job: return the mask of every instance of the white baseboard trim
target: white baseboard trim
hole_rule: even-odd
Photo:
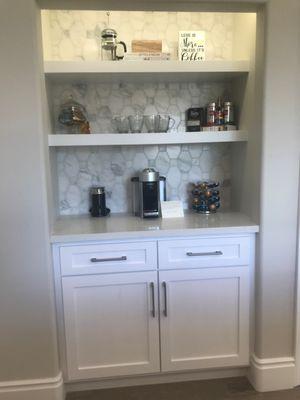
[[[25,380],[16,381],[0,382],[0,400],[63,400],[65,396],[64,395],[64,386],[61,372],[57,377],[43,379]]]
[[[202,380],[226,378],[242,376],[246,376],[248,371],[248,367],[242,367],[239,368],[211,370],[180,373],[162,373],[154,375],[147,375],[131,377],[108,378],[97,381],[92,381],[66,382],[65,387],[66,392],[72,392],[94,390],[109,388],[113,388],[131,386],[149,385],[166,383],[179,382]]]
[[[251,357],[250,370],[248,378],[255,389],[259,392],[263,392],[281,390],[290,389],[296,386],[296,376],[295,357],[270,358],[264,359],[259,358],[253,354]]]

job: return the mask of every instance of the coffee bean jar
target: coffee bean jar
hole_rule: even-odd
[[[220,198],[219,183],[212,181],[203,181],[192,184],[192,192],[191,190],[192,198],[192,209],[198,213],[204,214],[208,214],[215,213],[220,207]]]

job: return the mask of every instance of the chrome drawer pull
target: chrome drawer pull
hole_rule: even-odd
[[[127,259],[127,257],[125,256],[120,256],[122,257],[110,258],[104,258],[100,259],[96,258],[92,258],[89,260],[93,263],[109,262],[116,261],[126,261]]]
[[[207,252],[199,253],[187,252],[186,255],[190,257],[194,257],[209,256],[219,256],[223,255],[223,252],[221,251],[217,251],[213,252]]]
[[[151,282],[150,285],[152,301],[152,308],[151,313],[153,318],[157,317],[156,316],[155,303],[155,289],[154,282]]]
[[[168,309],[167,305],[168,307],[167,291],[167,284],[166,282],[162,282],[162,286],[164,291],[164,307],[163,314],[166,318],[168,315]]]

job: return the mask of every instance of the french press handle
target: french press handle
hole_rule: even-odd
[[[124,50],[124,53],[128,52],[127,51],[127,47],[125,43],[126,42],[121,41],[116,44],[118,45],[122,45]],[[124,54],[123,56],[117,56],[116,54],[116,59],[119,60],[123,59],[124,58]]]

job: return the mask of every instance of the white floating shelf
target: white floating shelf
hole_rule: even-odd
[[[230,61],[209,61],[193,62],[167,61],[101,61],[45,61],[44,66],[44,72],[49,79],[57,81],[63,80],[64,81],[69,80],[73,81],[84,80],[121,81],[125,82],[138,80],[149,81],[154,80],[169,81],[178,80],[182,81],[199,80],[219,80],[230,79],[248,73],[250,64],[248,60]]]
[[[50,147],[71,146],[100,146],[131,145],[143,145],[166,144],[220,143],[229,142],[244,142],[248,141],[248,131],[228,131],[224,132],[202,132],[192,133],[188,132],[178,133],[151,133],[129,134],[74,134],[65,134],[48,135],[48,144]]]

